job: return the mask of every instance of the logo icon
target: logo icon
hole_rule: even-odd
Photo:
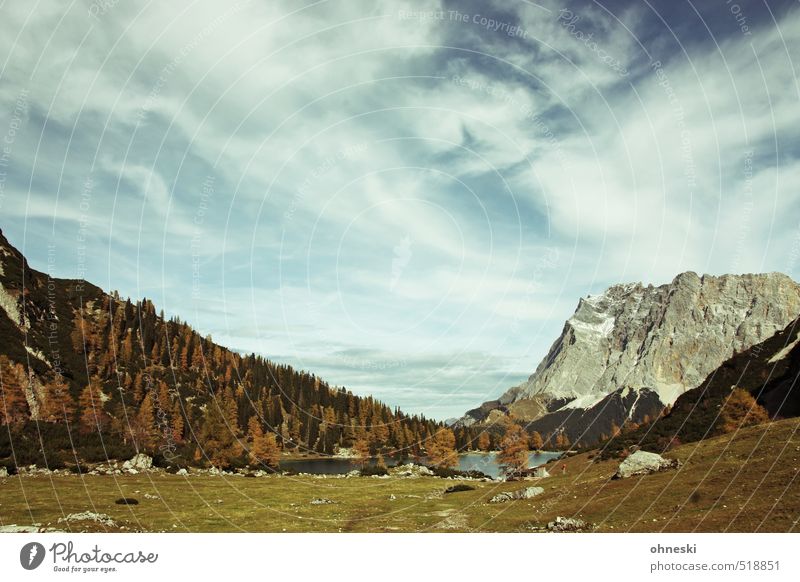
[[[20,552],[20,562],[23,568],[27,570],[33,570],[40,566],[45,557],[45,549],[43,545],[37,542],[30,542],[23,546]]]

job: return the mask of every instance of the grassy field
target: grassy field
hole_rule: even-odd
[[[614,532],[689,531],[778,531],[800,531],[800,420],[792,419],[742,430],[735,438],[729,435],[676,448],[667,455],[683,461],[682,469],[623,480],[610,480],[618,461],[593,462],[586,453],[566,459],[566,473],[561,472],[561,462],[552,467],[553,476],[534,483],[467,482],[476,490],[447,494],[443,491],[455,481],[430,478],[407,479],[266,477],[262,478],[200,476],[183,477],[158,473],[120,476],[15,476],[0,480],[0,526],[34,524],[76,531],[308,532],[395,532],[442,531],[529,532],[558,516],[577,517],[595,525],[596,531]],[[488,505],[487,500],[500,491],[513,490],[540,484],[546,492],[534,499]],[[88,510],[109,515],[116,524],[109,528],[93,522],[57,523],[61,516]],[[122,496],[136,498],[140,503],[132,507],[113,503]],[[333,504],[311,505],[312,498],[332,499]]]

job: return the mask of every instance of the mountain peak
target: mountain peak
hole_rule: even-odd
[[[669,283],[657,286],[632,283],[612,285],[600,294],[581,298],[573,315],[566,321],[562,332],[528,380],[506,392],[497,402],[511,412],[526,418],[526,411],[535,410],[535,417],[566,407],[582,409],[621,389],[647,389],[663,405],[671,405],[681,393],[699,385],[708,374],[734,354],[751,347],[783,329],[800,314],[800,285],[781,273],[712,276],[688,271],[678,275]],[[530,406],[530,400],[535,400],[539,406]],[[620,399],[630,396],[628,390]]]

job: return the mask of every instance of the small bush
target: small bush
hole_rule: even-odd
[[[434,474],[434,475],[442,478],[457,477],[480,479],[487,477],[484,473],[475,470],[465,471],[433,466],[428,467]]]

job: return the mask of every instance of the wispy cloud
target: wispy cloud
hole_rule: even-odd
[[[780,270],[798,277],[800,154],[797,125],[800,12],[792,2],[772,7],[740,1],[749,26],[745,32],[724,4],[695,8],[628,3],[487,2],[256,2],[137,5],[83,1],[65,7],[56,2],[4,5],[0,11],[0,139],[14,129],[4,157],[0,227],[40,266],[46,240],[58,243],[57,272],[74,277],[79,231],[92,243],[85,264],[87,279],[132,296],[147,295],[226,344],[305,367],[335,382],[413,410],[452,417],[530,374],[581,296],[620,281],[665,282],[684,269],[715,273]],[[18,128],[11,122],[22,91],[27,105]]]

